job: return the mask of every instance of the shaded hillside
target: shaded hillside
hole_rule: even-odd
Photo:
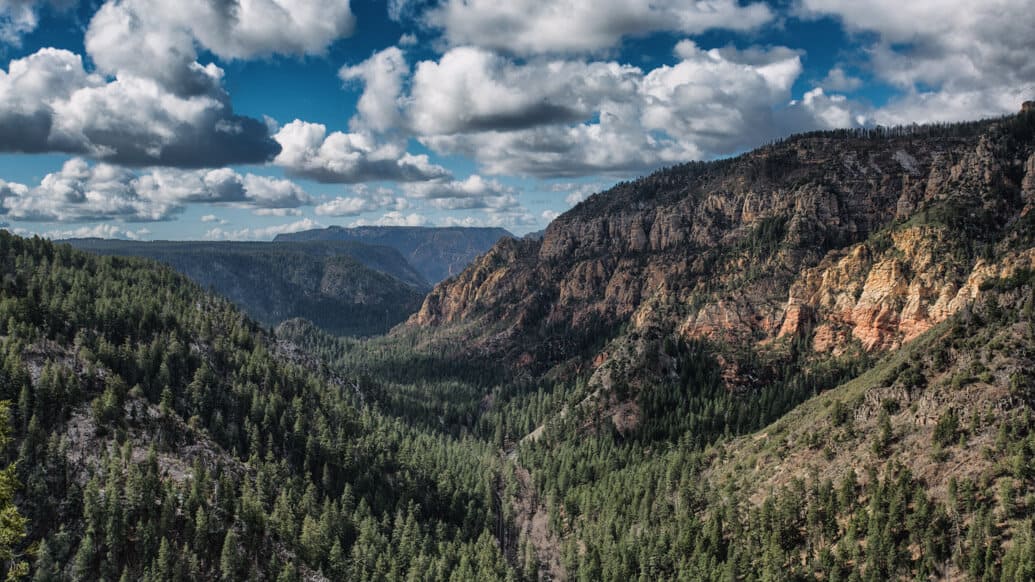
[[[367,244],[388,246],[398,250],[430,283],[437,283],[459,273],[477,257],[485,252],[502,238],[513,236],[503,228],[435,227],[390,227],[368,226],[349,228],[333,226],[325,229],[278,235],[274,241],[300,241],[329,240],[362,242]]]
[[[406,318],[418,307],[426,288],[425,280],[392,248],[343,241],[311,242],[138,242],[95,239],[68,240],[74,247],[102,254],[146,257],[168,264],[206,288],[210,288],[232,300],[258,321],[271,326],[294,317],[308,318],[328,332],[344,335],[367,335],[383,333]]]

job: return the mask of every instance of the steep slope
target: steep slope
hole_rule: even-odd
[[[274,241],[306,241],[321,240],[352,241],[392,247],[400,252],[429,282],[437,283],[459,273],[477,257],[485,252],[502,238],[513,237],[509,232],[501,228],[433,227],[385,227],[367,226],[351,228],[333,226],[328,228],[278,235]]]
[[[489,447],[407,427],[368,408],[343,377],[328,374],[288,342],[270,336],[224,299],[209,293],[166,266],[136,258],[96,256],[39,239],[27,240],[0,230],[0,398],[11,402],[15,445],[4,452],[4,463],[15,461],[21,486],[15,501],[29,521],[27,536],[14,550],[35,556],[32,575],[38,580],[362,580],[394,577],[442,580],[506,578],[509,569],[492,540],[493,509],[486,493],[498,469],[498,459]]]
[[[344,335],[369,335],[383,333],[416,311],[427,287],[424,279],[393,248],[343,241],[311,242],[139,242],[96,239],[78,239],[66,241],[80,249],[102,254],[146,257],[168,264],[206,288],[211,288],[230,299],[258,321],[271,326],[295,317],[307,318],[329,332]]]
[[[543,548],[542,536],[529,542],[544,567],[561,554],[565,579],[772,580],[1030,580],[1035,574],[1035,488],[1031,477],[1035,471],[1035,278],[1029,273],[988,282],[980,300],[872,365],[858,378],[823,392],[757,432],[705,447],[695,447],[693,431],[668,444],[615,438],[613,431],[579,429],[594,421],[591,414],[553,418],[537,438],[521,444],[515,467],[505,469],[506,489],[519,525],[527,522],[527,498],[545,499],[552,541]],[[522,467],[530,468],[536,489],[531,495],[523,488]]]

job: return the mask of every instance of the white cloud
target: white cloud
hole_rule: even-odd
[[[0,42],[19,46],[23,35],[33,31],[38,26],[37,2],[33,1],[6,0],[0,3]]]
[[[771,21],[774,15],[766,5],[760,2],[743,5],[735,0],[574,0],[445,0],[426,14],[426,21],[434,27],[442,29],[446,40],[453,46],[469,44],[522,55],[569,52],[592,52],[617,46],[624,37],[643,35],[657,31],[697,34],[713,29],[752,30]]]
[[[99,7],[89,23],[84,38],[85,49],[101,75],[85,73],[81,57],[65,50],[43,49],[30,56],[10,62],[7,73],[0,73],[0,151],[73,153],[123,165],[194,167],[216,167],[238,163],[265,163],[280,151],[265,122],[235,114],[223,85],[223,71],[216,65],[197,62],[201,47],[224,59],[243,59],[276,54],[299,55],[322,54],[333,41],[351,33],[355,22],[347,0],[330,3],[314,0],[186,0],[174,4],[160,0],[109,0]],[[0,40],[13,41],[36,26],[39,9],[44,4],[71,6],[69,0],[3,0],[0,4]]]
[[[274,216],[278,217],[301,216],[303,212],[297,208],[257,208],[252,210],[252,214],[259,216]]]
[[[416,131],[425,135],[447,134],[494,129],[517,129],[582,120],[591,116],[594,108],[605,98],[634,93],[636,80],[641,74],[639,69],[612,62],[585,63],[574,61],[538,61],[521,66],[489,51],[470,47],[451,49],[437,61],[424,61],[418,64],[413,79],[409,111],[411,124]]]
[[[862,80],[847,73],[843,67],[837,66],[830,70],[825,78],[818,83],[819,87],[827,90],[841,92],[851,92],[860,88],[864,84]]]
[[[424,226],[428,224],[428,220],[426,216],[416,213],[405,214],[399,211],[391,211],[374,220],[360,219],[353,222],[350,226]]]
[[[86,49],[101,70],[113,74],[152,77],[177,94],[203,93],[206,82],[195,73],[196,46],[202,46],[223,59],[245,59],[276,54],[297,55],[322,54],[333,41],[352,33],[354,20],[348,1],[325,2],[318,0],[185,0],[173,3],[162,0],[108,0],[93,16],[85,36]]]
[[[511,210],[519,207],[515,190],[494,180],[487,180],[477,175],[473,175],[462,181],[430,182],[407,185],[405,189],[408,196],[428,200],[433,207],[443,210],[459,210],[482,209],[495,212]]]
[[[550,185],[550,191],[558,193],[566,193],[565,201],[568,206],[574,206],[586,199],[593,194],[604,190],[608,185],[602,182],[582,183],[563,183],[554,183]]]
[[[219,228],[213,228],[206,232],[204,238],[211,240],[269,240],[277,235],[314,229],[323,228],[323,225],[308,218],[289,223],[265,227],[251,227],[233,230],[227,230]]]
[[[676,45],[677,64],[646,71],[612,62],[534,60],[518,63],[478,49],[462,48],[448,52],[437,62],[419,63],[414,76],[409,116],[423,143],[440,153],[469,155],[478,161],[485,173],[501,175],[577,176],[595,174],[626,175],[666,164],[732,153],[784,134],[789,119],[796,122],[795,130],[828,127],[832,116],[807,116],[815,110],[803,108],[782,120],[792,86],[803,70],[799,53],[783,47],[738,50],[734,48],[703,50],[689,40]]]
[[[312,204],[312,199],[301,187],[289,180],[275,178],[250,174],[246,174],[242,178],[248,204],[268,209],[279,209],[296,208],[303,205]]]
[[[794,100],[781,116],[778,124],[784,128],[784,133],[789,133],[813,126],[817,126],[821,128],[839,128],[868,125],[869,121],[868,113],[859,106],[842,95],[827,95],[821,86],[807,92],[801,100]]]
[[[41,11],[46,7],[56,10],[66,10],[75,5],[75,0],[0,0],[0,43],[16,46],[20,46],[23,36],[33,31],[37,28]]]
[[[91,166],[81,159],[73,158],[65,163],[60,171],[46,175],[36,188],[22,187],[17,196],[4,196],[2,213],[8,218],[16,220],[74,222],[116,219],[132,221],[155,221],[168,219],[178,208],[165,200],[150,199],[139,194],[134,185],[135,177],[131,171],[108,165]]]
[[[204,215],[199,219],[203,223],[216,223],[222,225],[228,224],[228,221],[217,216],[213,214],[207,214],[209,215]]]
[[[504,228],[514,233],[525,233],[542,226],[541,218],[522,211],[505,213],[491,214],[476,216],[448,216],[437,222],[438,226],[487,227],[495,227]]]
[[[876,122],[886,124],[971,119],[982,116],[1015,112],[1022,101],[1035,94],[1035,26],[1031,0],[990,0],[979,2],[960,0],[939,0],[928,2],[901,2],[894,0],[800,0],[798,12],[807,17],[838,17],[848,31],[876,35],[876,40],[866,48],[867,64],[875,76],[903,91],[875,113]]]
[[[372,189],[364,185],[353,188],[354,196],[338,197],[318,205],[315,209],[316,214],[330,216],[357,216],[361,214],[383,210],[401,211],[410,208],[407,199],[397,196],[397,192],[391,189],[382,187]]]
[[[10,61],[7,72],[0,71],[0,151],[35,152],[56,151],[89,155],[109,162],[132,165],[217,166],[233,163],[264,162],[278,151],[277,143],[269,138],[264,123],[234,114],[226,97],[221,91],[184,96],[171,93],[154,81],[143,77],[123,76],[109,82],[97,75],[85,73],[81,57],[65,50],[45,48],[24,58]],[[216,84],[222,71],[211,65],[200,72]]]
[[[152,232],[144,227],[136,230],[128,230],[112,224],[99,224],[92,226],[86,226],[65,230],[52,230],[43,232],[41,236],[51,239],[90,238],[119,239],[139,240],[147,238]]]
[[[512,189],[494,180],[487,180],[477,175],[473,175],[462,181],[433,182],[413,184],[406,186],[406,192],[411,196],[419,198],[432,199],[467,198],[481,198],[489,196],[500,196],[513,193]]]
[[[357,113],[351,124],[354,131],[370,130],[376,132],[383,132],[399,127],[401,120],[399,101],[404,80],[409,74],[410,70],[403,52],[394,46],[376,53],[369,59],[358,65],[342,67],[339,71],[339,77],[344,81],[363,80],[364,90],[356,106]]]
[[[0,213],[13,220],[57,222],[82,222],[98,220],[147,221],[169,220],[189,203],[218,203],[261,208],[292,208],[313,202],[306,193],[289,181],[251,175],[241,175],[229,169],[205,171],[157,170],[141,175],[120,167],[106,164],[91,165],[81,158],[74,158],[67,161],[59,171],[47,175],[34,187],[0,181]]]
[[[371,181],[417,181],[449,177],[446,169],[431,163],[426,155],[414,155],[407,153],[403,147],[394,143],[378,143],[376,137],[368,133],[353,133],[333,132],[328,134],[325,125],[296,120],[281,128],[274,138],[282,147],[280,154],[274,159],[274,163],[284,167],[290,174],[326,183],[357,183]]]

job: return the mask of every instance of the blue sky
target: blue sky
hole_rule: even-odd
[[[790,0],[769,3],[732,0],[409,0],[334,2],[311,0],[92,0],[0,0],[0,223],[18,233],[59,237],[88,235],[154,239],[268,239],[279,233],[336,224],[500,225],[518,234],[544,228],[551,219],[596,190],[677,162],[729,156],[793,132],[834,127],[972,119],[1016,111],[1023,100],[1035,97],[1035,18],[1035,0],[936,0],[904,3],[897,0]]]

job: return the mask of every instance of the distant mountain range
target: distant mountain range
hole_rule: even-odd
[[[383,333],[416,310],[429,287],[427,281],[393,248],[346,241],[283,242],[143,242],[97,239],[75,239],[65,241],[77,248],[99,254],[144,257],[165,263],[202,285],[224,295],[257,320],[267,325],[275,325],[285,320],[300,317],[308,319],[329,332],[340,335],[369,335]]]
[[[512,238],[513,234],[502,228],[443,227],[439,228],[415,227],[389,227],[367,226],[351,228],[332,226],[325,229],[312,230],[278,235],[274,242],[301,241],[351,241],[391,247],[399,251],[424,278],[434,284],[458,274],[477,257],[485,253],[502,238]]]

